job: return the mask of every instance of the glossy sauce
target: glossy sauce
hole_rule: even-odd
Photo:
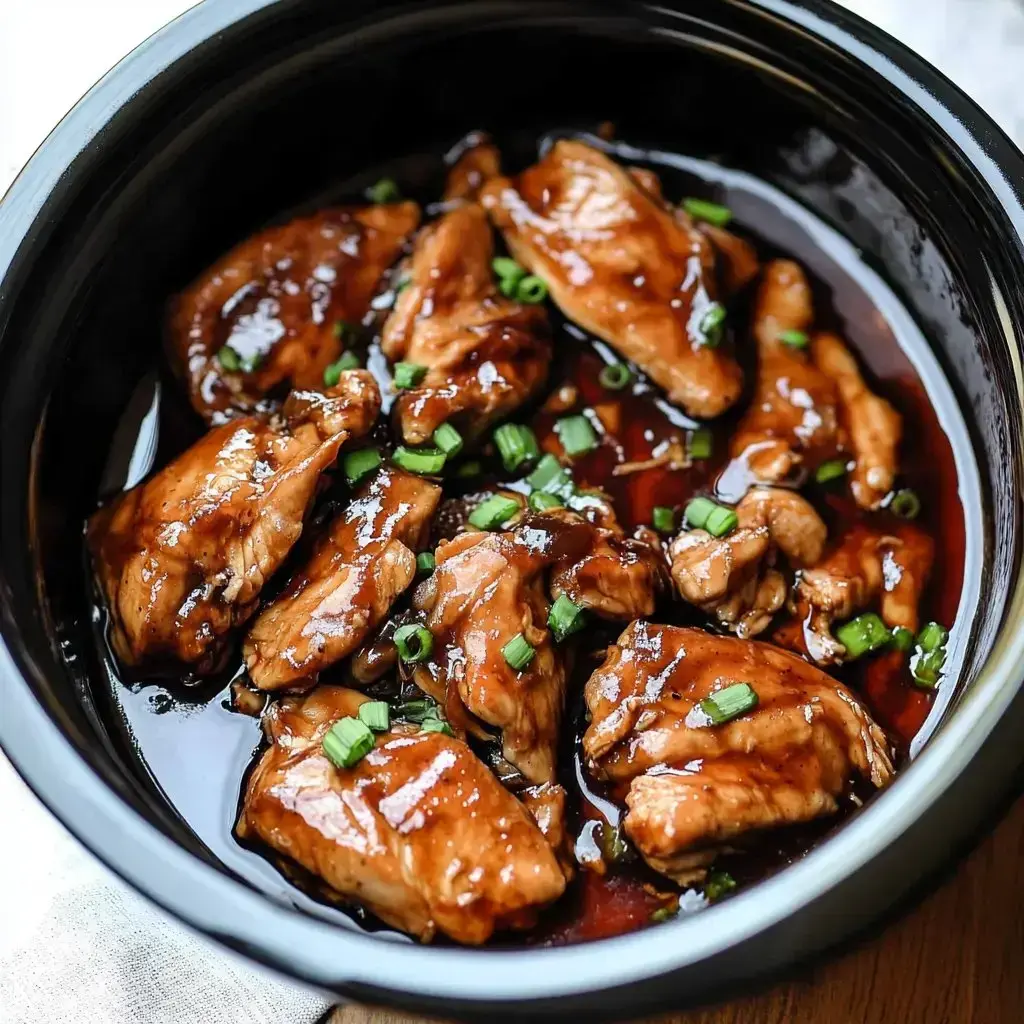
[[[920,524],[937,540],[935,564],[920,607],[921,620],[953,625],[960,607],[968,548],[956,465],[974,467],[968,438],[948,385],[940,378],[925,341],[883,281],[860,264],[848,244],[772,187],[742,173],[672,154],[647,153],[614,144],[607,147],[625,164],[647,164],[659,171],[666,196],[701,195],[727,204],[737,215],[732,227],[756,242],[763,258],[783,253],[803,263],[815,287],[816,327],[838,330],[858,356],[871,387],[891,402],[904,418],[900,486],[911,486],[924,498]],[[222,676],[196,684],[181,671],[172,677],[133,679],[120,674],[103,641],[103,613],[96,607],[98,652],[108,675],[108,714],[119,726],[145,773],[218,860],[272,897],[349,927],[382,927],[361,911],[334,907],[318,881],[293,865],[271,861],[264,848],[240,843],[233,833],[244,779],[262,739],[258,720],[231,710],[230,681],[241,672],[238,651]],[[695,422],[670,405],[641,373],[625,391],[607,391],[596,380],[601,366],[618,359],[610,348],[565,320],[551,307],[556,357],[548,388],[535,407],[514,418],[531,420],[544,447],[559,451],[553,428],[558,417],[585,409],[603,437],[599,447],[573,464],[575,483],[608,492],[626,532],[650,523],[654,506],[682,507],[692,495],[729,485],[717,478],[727,461],[728,441],[744,403],[711,425]],[[683,893],[635,860],[602,875],[581,868],[567,893],[525,940],[531,943],[562,943],[616,934],[646,925],[655,910],[678,899],[681,913],[704,908],[707,900],[693,890]],[[149,466],[162,466],[202,433],[177,384],[153,379],[140,384],[139,400],[131,404],[106,480],[113,487],[135,483]],[[604,627],[574,666],[560,752],[560,779],[570,795],[570,835],[582,853],[596,842],[594,821],[617,821],[611,794],[587,778],[580,765],[579,739],[585,726],[581,687],[620,627]],[[886,655],[846,668],[841,677],[862,696],[906,759],[914,738],[928,733],[933,696],[912,686],[903,659]],[[839,824],[835,818],[743,839],[739,852],[721,858],[719,864],[745,885],[788,864]],[[864,516],[848,497],[823,486],[803,490],[826,520],[831,536]],[[484,454],[482,477],[445,483],[445,496],[480,493],[503,480],[494,454]],[[359,343],[389,405],[390,377],[369,315]],[[664,600],[654,620],[715,627],[696,610],[680,602]],[[713,431],[713,457],[685,464],[687,437],[697,427]],[[728,304],[734,324],[748,323],[748,292]],[[344,498],[345,488],[337,486],[314,517],[321,523]],[[741,331],[737,352],[749,382],[751,345]],[[459,509],[442,505],[434,530],[459,519]],[[959,632],[954,627],[949,668],[955,672]],[[290,562],[307,553],[311,526]],[[914,368],[926,366],[930,394]],[[386,681],[371,688],[384,695],[396,685]],[[847,811],[858,807],[863,795],[854,790]],[[422,162],[441,171],[439,158],[430,154]],[[557,410],[544,404],[553,394],[561,395]],[[380,426],[374,442],[387,442],[386,428]],[[871,518],[882,526],[888,514],[875,512]],[[287,564],[275,583],[280,586],[289,574]],[[979,567],[969,564],[967,572],[973,582]]]

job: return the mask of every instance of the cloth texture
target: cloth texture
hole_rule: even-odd
[[[319,996],[272,977],[205,941],[165,916],[112,875],[49,816],[0,755],[0,814],[13,829],[0,850],[0,1024],[309,1024],[326,1011],[327,1003]],[[63,4],[55,0],[9,0],[0,2],[0,191],[58,116],[119,53],[187,6],[183,0],[125,4],[110,0]],[[1024,63],[1024,10],[1018,0],[846,0],[848,5],[918,50],[988,109],[1018,145],[1024,144],[1024,104],[1020,90],[1020,70]],[[84,46],[81,32],[104,32],[121,13],[134,19],[128,27],[136,36]],[[26,127],[25,104],[38,85],[50,102],[39,107],[39,121]],[[74,29],[51,35],[53,16],[84,19]],[[62,37],[69,43],[66,61],[52,52]],[[62,73],[67,84],[62,93],[58,87]]]

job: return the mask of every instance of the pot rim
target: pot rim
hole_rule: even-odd
[[[431,999],[485,1003],[557,998],[642,981],[711,957],[766,930],[800,910],[866,865],[939,799],[968,766],[1022,686],[1024,629],[1024,580],[1019,568],[993,649],[973,686],[897,783],[834,836],[782,872],[709,912],[622,936],[564,947],[517,950],[438,948],[376,938],[320,921],[280,904],[182,848],[145,819],[94,770],[35,699],[24,679],[45,674],[20,644],[6,593],[1,594],[4,642],[0,647],[0,699],[4,750],[35,793],[78,839],[131,885],[187,924],[269,966],[324,988],[403,992]],[[826,0],[747,0],[750,6],[785,20],[839,48],[913,104],[963,155],[992,192],[1017,242],[1016,260],[1024,278],[1024,155],[972,101],[926,62],[886,34]],[[82,151],[102,143],[103,126],[145,86],[193,49],[237,22],[272,5],[276,0],[234,0],[195,6],[145,41],[94,86],[47,138],[0,202],[0,280],[40,228],[37,219],[45,203],[69,185],[71,164]],[[1007,317],[1003,324],[1012,353],[1017,401],[1024,405],[1021,346]]]

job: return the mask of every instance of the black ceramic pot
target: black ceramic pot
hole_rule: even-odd
[[[1024,290],[1024,158],[983,114],[931,68],[886,36],[823,0],[666,0],[657,4],[547,0],[405,3],[209,0],[149,39],[94,88],[44,143],[0,206],[0,385],[3,425],[0,741],[27,781],[74,834],[138,889],[200,931],[297,979],[340,995],[450,1014],[494,1016],[507,1012],[625,1015],[721,997],[863,929],[953,854],[1003,796],[1024,751],[1021,531]],[[930,340],[967,423],[978,470],[960,476],[971,547],[955,658],[961,680],[938,729],[894,786],[800,862],[717,908],[638,934],[560,949],[480,951],[396,943],[324,923],[262,895],[217,863],[145,777],[96,707],[84,652],[90,641],[80,559],[81,522],[92,508],[116,421],[140,375],[155,361],[165,297],[253,227],[363,166],[449,141],[468,129],[588,124],[616,120],[624,135],[720,157],[779,186],[850,240],[890,283]]]

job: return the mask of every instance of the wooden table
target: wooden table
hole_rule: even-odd
[[[936,892],[881,934],[834,960],[759,995],[713,1009],[661,1017],[658,1024],[1019,1024],[1024,1021],[1024,801],[1022,797],[995,830]],[[414,1024],[421,1019],[382,1010],[352,1006],[336,1010],[329,1024]]]

